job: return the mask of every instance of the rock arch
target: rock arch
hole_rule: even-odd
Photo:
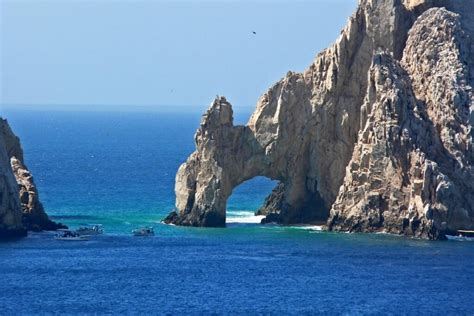
[[[175,192],[177,197],[176,206],[180,213],[173,213],[164,221],[182,225],[216,227],[225,226],[226,206],[233,189],[242,183],[258,176],[280,181],[284,186],[282,204],[282,223],[299,222],[301,216],[307,217],[312,213],[318,218],[318,211],[327,213],[327,206],[321,205],[315,210],[314,191],[308,190],[307,172],[309,167],[308,160],[304,159],[309,151],[309,139],[304,130],[304,124],[291,126],[291,133],[282,130],[281,126],[271,122],[259,120],[258,114],[254,114],[247,126],[234,126],[232,105],[223,97],[217,97],[205,115],[195,136],[197,149],[179,169],[176,178]],[[299,76],[290,74],[284,84],[301,84]],[[307,113],[295,110],[294,114],[301,117],[307,117]],[[269,94],[265,95],[262,101],[266,102],[275,95]],[[288,168],[289,164],[299,166],[296,168]],[[263,129],[269,133],[255,133]],[[313,208],[314,212],[308,212],[308,207]]]
[[[280,192],[274,193],[282,198],[278,221],[283,223],[298,222],[304,212],[314,214],[327,213],[337,196],[345,174],[345,170],[352,154],[360,126],[360,114],[367,87],[367,73],[370,67],[374,51],[380,47],[400,56],[407,33],[415,15],[397,0],[370,1],[363,0],[335,44],[319,54],[311,66],[303,73],[289,73],[266,92],[259,100],[255,111],[246,126],[233,126],[231,105],[223,98],[217,98],[204,116],[201,126],[196,134],[197,149],[179,169],[176,179],[176,211],[164,221],[181,225],[204,226],[224,226],[225,203],[230,188],[247,178],[260,175],[281,181]],[[206,220],[210,216],[212,221]]]
[[[370,232],[382,231],[426,238],[443,238],[445,233],[474,228],[474,148],[473,144],[474,100],[472,90],[474,74],[474,2],[449,0],[361,0],[358,8],[334,45],[319,54],[312,65],[303,73],[289,73],[260,98],[255,111],[246,126],[233,126],[232,106],[222,97],[217,98],[204,116],[196,135],[196,150],[180,168],[176,178],[176,211],[166,218],[165,222],[183,225],[220,227],[225,225],[225,211],[227,199],[233,187],[257,175],[280,181],[279,185],[267,199],[262,211],[269,220],[286,224],[311,222],[329,216],[326,227],[333,230]],[[433,7],[443,4],[447,9]]]

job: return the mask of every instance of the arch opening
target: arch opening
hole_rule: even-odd
[[[278,181],[269,179],[269,178],[262,176],[257,176],[238,185],[233,190],[227,201],[226,210],[226,224],[243,223],[260,223],[265,216],[257,214],[259,209],[261,208],[265,200],[271,193],[274,188],[278,186]]]

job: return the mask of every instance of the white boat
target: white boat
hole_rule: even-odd
[[[465,241],[474,241],[474,231],[464,230],[458,230],[457,233],[459,235],[446,235],[446,236],[448,240]]]
[[[65,230],[59,230],[55,237],[56,240],[71,241],[85,241],[89,240],[88,236],[78,234],[77,232],[69,230],[63,229]]]
[[[98,224],[91,224],[91,225],[83,227],[78,228],[75,232],[82,236],[87,235],[98,235],[103,234],[104,230],[103,231],[102,225]]]
[[[144,228],[139,228],[132,231],[133,235],[136,236],[152,236],[154,235],[154,231],[153,227],[142,227]]]

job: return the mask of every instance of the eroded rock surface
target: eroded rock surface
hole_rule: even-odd
[[[474,205],[472,171],[473,151],[472,147],[473,101],[471,86],[473,75],[473,1],[361,0],[358,8],[334,45],[319,54],[313,64],[303,73],[289,73],[260,98],[255,111],[246,126],[233,126],[232,108],[224,97],[217,98],[205,115],[196,136],[196,150],[180,168],[176,178],[176,210],[165,222],[196,226],[225,226],[226,200],[237,185],[256,176],[265,176],[280,182],[258,213],[268,215],[266,220],[285,224],[314,222],[328,219],[328,229],[350,231],[384,231],[428,238],[442,238],[446,232],[473,227]]]

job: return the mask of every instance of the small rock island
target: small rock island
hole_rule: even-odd
[[[196,150],[179,169],[176,178],[176,210],[165,219],[166,223],[189,226],[225,227],[227,200],[236,186],[259,175],[280,181],[258,213],[267,216],[263,221],[284,224],[304,224],[324,221],[328,230],[355,232],[384,232],[429,239],[444,239],[446,234],[457,230],[474,228],[474,151],[473,147],[474,101],[472,86],[474,82],[474,1],[436,0],[360,0],[358,8],[334,44],[319,54],[309,68],[302,73],[290,72],[261,97],[247,125],[234,127],[232,105],[223,97],[216,98],[205,115],[195,136]]]
[[[55,230],[61,228],[66,228],[64,225],[56,223],[50,220],[44,210],[43,206],[40,202],[38,192],[31,174],[28,170],[24,163],[23,151],[19,139],[12,131],[7,121],[0,118],[0,227],[0,238],[22,237],[27,235],[27,231]]]

